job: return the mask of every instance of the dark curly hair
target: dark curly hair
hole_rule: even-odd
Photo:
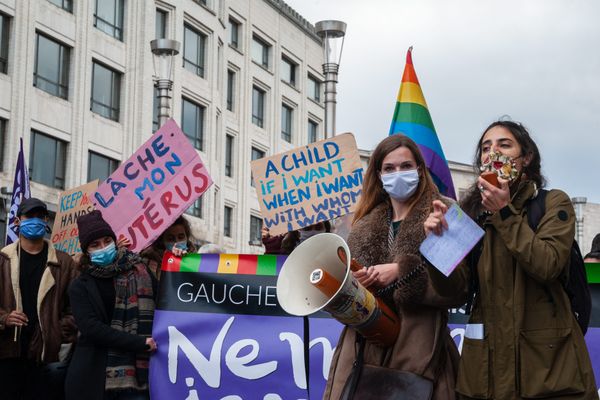
[[[525,127],[521,123],[509,120],[499,120],[492,123],[486,128],[478,141],[473,162],[474,169],[476,176],[480,174],[481,161],[482,151],[481,147],[485,134],[492,128],[499,126],[509,130],[521,147],[521,156],[529,156],[530,160],[527,165],[523,167],[523,173],[527,179],[535,182],[539,188],[545,187],[546,181],[541,172],[541,158],[539,150],[536,144]],[[481,212],[481,194],[477,187],[476,181],[469,189],[464,199],[461,199],[461,207],[473,218],[477,218]]]

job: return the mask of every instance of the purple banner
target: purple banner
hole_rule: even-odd
[[[265,400],[288,399],[307,399],[304,364],[303,325],[302,318],[198,313],[156,310],[154,324],[154,337],[158,345],[158,351],[152,358],[150,367],[151,397],[155,399],[255,399]],[[325,318],[310,319],[310,398],[321,398],[334,349],[342,326],[334,320]]]

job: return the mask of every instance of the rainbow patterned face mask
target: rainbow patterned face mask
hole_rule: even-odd
[[[516,168],[515,160],[503,154],[498,152],[490,151],[487,156],[480,168],[481,172],[492,172],[496,173],[498,177],[512,182],[519,176],[519,172]]]

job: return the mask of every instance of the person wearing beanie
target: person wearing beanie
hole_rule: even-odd
[[[600,263],[600,233],[593,238],[592,245],[590,253],[586,254],[585,258],[584,256],[584,261],[587,263]]]
[[[115,234],[100,212],[96,210],[77,218],[82,255],[81,260],[81,275],[74,281],[69,289],[69,295],[76,323],[80,331],[80,337],[67,373],[65,387],[66,399],[107,400],[148,400],[148,367],[150,354],[156,350],[156,344],[151,335],[156,290],[152,275],[140,257],[124,248],[117,248]]]
[[[54,248],[44,236],[51,231],[48,226],[48,211],[45,203],[36,198],[23,199],[17,210],[18,240],[2,249],[0,253],[0,375],[2,379],[0,398],[8,400],[17,399],[59,399],[63,397],[64,373],[72,345],[77,336],[77,330],[70,307],[67,289],[78,273],[75,263],[69,255]]]

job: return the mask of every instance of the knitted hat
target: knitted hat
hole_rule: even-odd
[[[597,234],[594,239],[593,239],[590,253],[589,253],[583,258],[600,258],[600,234]]]
[[[87,214],[80,216],[77,220],[77,224],[79,232],[79,239],[81,248],[83,252],[86,252],[89,245],[94,240],[107,236],[112,237],[116,245],[116,236],[113,230],[103,218],[101,212],[97,210],[95,210]]]

